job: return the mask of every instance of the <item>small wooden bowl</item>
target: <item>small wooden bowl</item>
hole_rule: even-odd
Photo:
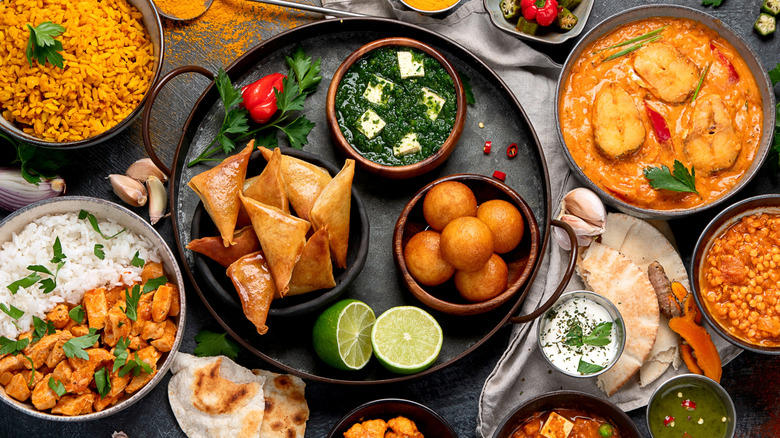
[[[417,192],[405,206],[396,223],[393,238],[393,254],[396,265],[402,274],[403,282],[412,294],[429,307],[448,314],[465,316],[487,312],[500,306],[516,295],[530,275],[540,255],[541,242],[538,225],[528,204],[511,188],[499,180],[476,174],[455,174],[438,179],[427,185]],[[411,237],[429,227],[423,216],[422,206],[424,197],[432,187],[446,181],[456,181],[467,185],[475,195],[478,205],[490,200],[499,199],[509,202],[519,209],[524,221],[524,231],[522,241],[514,250],[501,255],[508,267],[508,287],[504,292],[489,300],[476,303],[469,302],[460,297],[452,279],[438,286],[422,286],[410,275],[404,256],[405,247]]]
[[[391,179],[406,179],[421,175],[441,165],[452,153],[462,133],[466,121],[467,103],[463,85],[456,70],[450,63],[439,51],[424,43],[413,39],[400,37],[391,37],[374,41],[362,46],[345,59],[335,72],[330,84],[326,99],[326,117],[330,132],[337,149],[349,158],[354,159],[358,166],[372,173]],[[351,66],[369,52],[379,48],[393,46],[410,47],[424,52],[439,62],[452,78],[455,88],[457,110],[453,128],[449,136],[437,151],[423,160],[416,163],[402,166],[390,166],[379,164],[366,158],[350,144],[344,136],[339,126],[335,103],[338,89],[342,79]]]

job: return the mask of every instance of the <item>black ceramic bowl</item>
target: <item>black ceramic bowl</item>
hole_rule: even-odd
[[[550,411],[554,409],[569,409],[580,410],[609,420],[620,432],[622,437],[633,438],[642,438],[640,431],[628,416],[618,407],[607,401],[586,393],[575,391],[557,391],[538,396],[522,404],[503,419],[494,433],[493,438],[510,438],[513,432],[521,422],[530,417],[535,413],[541,411]]]
[[[368,254],[369,232],[369,220],[362,201],[353,184],[352,193],[349,242],[346,269],[339,269],[334,266],[335,287],[274,300],[269,311],[270,317],[297,316],[314,311],[336,300],[359,274],[363,267]],[[243,311],[235,289],[224,268],[216,262],[198,253],[194,253],[195,257],[196,274],[202,279],[201,287],[208,293],[212,293],[229,306],[236,310],[240,315]],[[219,234],[201,202],[197,206],[192,219],[192,239],[209,236],[215,236]],[[283,154],[303,160],[326,169],[334,176],[339,172],[340,168],[310,153],[290,148],[285,148]],[[261,174],[267,162],[258,151],[251,155],[246,178]]]
[[[354,409],[337,422],[328,435],[328,438],[343,438],[346,431],[356,423],[380,418],[386,421],[399,416],[403,416],[415,422],[418,429],[425,437],[440,438],[457,438],[457,435],[447,421],[434,411],[424,405],[408,400],[391,398],[372,401],[364,404]]]

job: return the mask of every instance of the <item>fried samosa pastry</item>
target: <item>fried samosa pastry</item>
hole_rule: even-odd
[[[233,283],[239,296],[245,316],[254,324],[259,334],[263,335],[267,332],[268,328],[265,324],[272,300],[276,292],[276,287],[262,251],[258,251],[239,258],[227,268],[227,274]]]
[[[286,295],[289,289],[289,284],[294,266],[300,258],[306,243],[306,235],[310,227],[309,222],[291,215],[277,208],[259,202],[241,195],[240,198],[248,212],[262,249],[265,255],[277,289],[282,297]]]
[[[199,196],[212,220],[218,228],[225,247],[233,244],[233,236],[241,204],[239,196],[242,190],[249,159],[253,148],[254,141],[250,141],[246,148],[241,152],[224,160],[218,165],[213,168],[196,175],[188,182],[188,186]]]
[[[294,267],[290,283],[290,288],[287,295],[296,295],[321,289],[330,288],[336,286],[330,254],[327,227],[321,228],[310,237],[305,246],[298,262]]]
[[[305,220],[309,220],[309,213],[312,207],[320,193],[328,184],[332,178],[327,170],[323,168],[293,157],[281,155],[281,171],[285,183],[287,198],[298,216]],[[274,151],[261,147],[259,149],[267,161],[271,160]]]
[[[244,183],[243,195],[247,197],[251,198],[265,204],[276,207],[288,213],[290,212],[288,200],[281,168],[282,157],[280,148],[275,148],[264,170],[260,175],[247,179]]]
[[[221,237],[217,236],[211,236],[192,240],[186,247],[186,248],[204,255],[215,261],[225,268],[241,257],[247,254],[260,250],[260,245],[254,230],[251,225],[234,232],[233,237],[234,244],[227,247],[223,246]]]
[[[316,231],[327,226],[330,249],[337,266],[341,268],[346,268],[346,262],[350,227],[351,191],[354,174],[354,160],[347,159],[343,168],[323,190],[312,207],[309,215]]]

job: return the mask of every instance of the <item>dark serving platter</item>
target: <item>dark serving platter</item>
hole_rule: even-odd
[[[235,86],[240,87],[273,72],[288,72],[284,57],[300,44],[312,58],[321,58],[323,80],[317,91],[307,99],[304,115],[316,124],[304,149],[341,168],[345,158],[334,150],[325,119],[325,98],[328,85],[339,64],[352,52],[368,42],[385,37],[400,36],[418,39],[438,49],[452,62],[459,73],[470,78],[477,102],[469,108],[463,135],[453,154],[443,165],[426,175],[403,181],[389,181],[357,169],[353,185],[362,198],[370,223],[370,244],[365,267],[341,298],[359,299],[369,304],[378,316],[390,307],[402,305],[424,306],[405,289],[392,257],[392,239],[394,225],[405,204],[421,187],[442,176],[458,173],[475,173],[490,176],[496,170],[506,173],[506,182],[524,198],[540,226],[541,252],[546,248],[551,220],[551,205],[548,173],[539,141],[522,107],[500,78],[484,63],[457,43],[423,28],[393,20],[356,18],[345,18],[321,21],[285,32],[253,48],[226,69]],[[444,343],[439,358],[432,368],[414,375],[400,376],[389,373],[374,359],[362,370],[349,373],[332,369],[318,359],[311,344],[311,330],[318,312],[293,318],[269,318],[267,335],[260,336],[246,318],[207,287],[201,276],[193,253],[183,248],[192,238],[193,217],[200,201],[186,185],[191,177],[207,169],[207,164],[189,168],[185,165],[207,147],[217,133],[223,117],[223,109],[213,83],[202,94],[186,122],[175,154],[169,193],[176,239],[184,269],[192,280],[195,290],[221,326],[250,352],[278,367],[305,378],[333,383],[362,385],[394,382],[412,379],[435,372],[467,355],[493,335],[516,314],[529,288],[499,308],[484,314],[466,317],[448,315],[430,310],[444,331]],[[213,74],[200,67],[190,66],[173,70],[157,84],[157,92],[170,79],[184,72],[197,72],[211,78]],[[511,143],[518,143],[518,155],[509,160],[503,150]],[[148,120],[145,116],[145,144],[153,159],[157,160],[149,140]],[[482,147],[485,141],[493,141],[493,153],[485,155]],[[537,264],[526,284],[532,283],[538,269]]]

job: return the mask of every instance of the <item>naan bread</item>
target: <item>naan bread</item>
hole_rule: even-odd
[[[304,438],[306,423],[309,417],[309,409],[305,397],[305,383],[298,377],[291,375],[274,373],[254,368],[253,373],[265,378],[264,392],[265,396],[265,410],[262,427],[260,433],[260,438]]]
[[[290,288],[287,295],[296,295],[322,289],[335,287],[336,283],[334,278],[328,239],[328,229],[325,227],[320,229],[311,236],[306,244],[299,260],[294,267],[290,283]]]
[[[254,324],[259,334],[263,335],[267,332],[268,328],[265,324],[271,303],[276,293],[276,288],[262,252],[258,251],[244,256],[238,259],[227,268],[227,275],[232,281],[240,299],[245,316]]]
[[[287,196],[290,203],[298,216],[305,220],[309,220],[309,212],[320,193],[328,184],[332,178],[327,170],[323,168],[293,157],[282,154],[281,169],[285,184]],[[267,161],[271,160],[273,153],[271,150],[261,146],[259,149]]]
[[[635,374],[648,357],[656,338],[659,327],[659,308],[655,292],[646,274],[626,256],[607,246],[594,242],[584,253],[578,268],[578,272],[587,286],[592,290],[613,302],[623,317],[626,328],[626,342],[624,350],[620,358],[611,369],[597,377],[599,387],[611,396]]]
[[[239,196],[242,190],[249,159],[253,148],[254,140],[252,140],[243,151],[224,160],[218,165],[193,177],[188,183],[189,187],[194,190],[203,203],[206,210],[219,231],[225,248],[233,243],[233,236],[241,204]]]
[[[247,179],[244,183],[243,190],[244,196],[254,199],[262,203],[276,207],[288,213],[290,212],[284,181],[281,169],[281,150],[276,148],[262,173],[260,175]]]
[[[659,261],[670,281],[677,281],[690,290],[687,272],[679,254],[662,231],[656,227],[660,224],[653,225],[641,219],[623,214],[609,213],[605,222],[605,231],[601,236],[601,243],[622,253],[639,266],[640,270],[646,273],[650,264],[654,261]],[[679,336],[668,327],[668,319],[661,317],[659,332],[649,358],[640,370],[640,386],[645,386],[660,377],[671,363],[675,370],[680,367],[681,361],[678,349],[680,340]],[[662,229],[667,230],[669,225],[663,221],[660,225],[666,225]]]
[[[260,250],[259,242],[251,225],[234,232],[233,239],[233,245],[224,248],[221,237],[217,236],[206,237],[192,240],[186,247],[186,248],[204,255],[216,261],[222,266],[226,268],[236,260],[245,255]]]
[[[293,216],[277,208],[266,205],[241,195],[240,198],[248,212],[278,291],[283,298],[289,290],[289,284],[294,266],[298,261],[306,243],[306,235],[311,223]]]
[[[200,358],[184,353],[178,352],[175,357],[171,369],[173,375],[168,386],[168,398],[175,416],[181,428],[189,438],[215,438],[250,437],[255,438],[261,436],[261,427],[264,417],[265,406],[264,389],[265,377],[256,375],[223,356]]]
[[[324,227],[328,227],[328,233],[330,248],[337,266],[341,268],[346,268],[346,262],[350,227],[351,191],[355,164],[353,159],[347,159],[343,168],[323,190],[313,205],[309,214],[312,223],[316,230]]]

